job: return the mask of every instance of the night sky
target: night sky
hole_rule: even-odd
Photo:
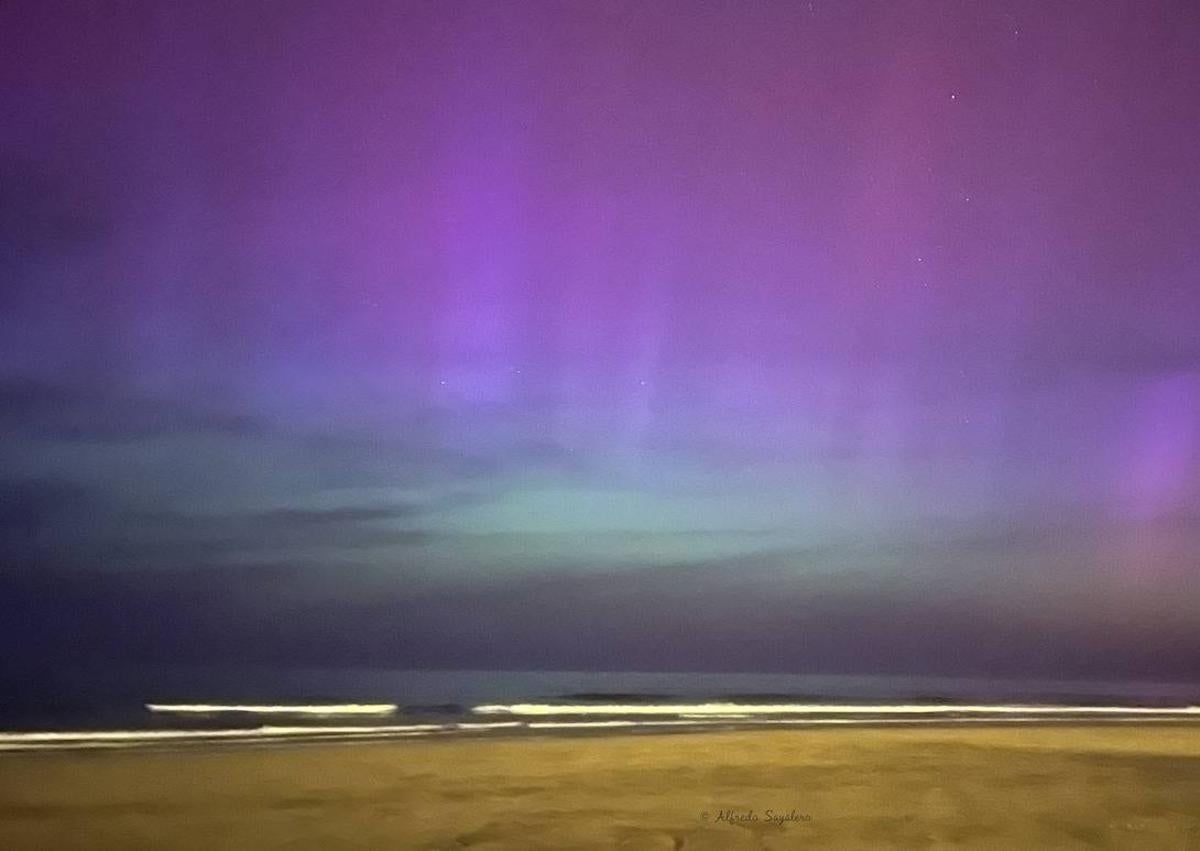
[[[1192,2],[320,2],[80,3],[11,0],[0,6],[0,631],[8,660],[43,669],[80,661],[968,674],[1172,678],[1200,677],[1200,7]]]

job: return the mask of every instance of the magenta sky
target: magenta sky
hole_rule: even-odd
[[[106,657],[216,658],[248,643],[272,660],[417,664],[971,672],[1182,676],[1200,673],[1200,77],[1200,14],[1194,4],[1012,2],[328,3],[5,3],[0,11],[0,574],[30,659],[58,658],[64,622]]]

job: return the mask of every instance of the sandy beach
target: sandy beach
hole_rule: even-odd
[[[1200,728],[1193,726],[1013,726],[846,729],[441,739],[376,743],[0,755],[0,849],[274,848],[509,849],[619,849],[950,848],[1200,848]]]

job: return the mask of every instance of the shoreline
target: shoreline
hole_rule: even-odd
[[[483,723],[465,722],[434,724],[416,721],[410,724],[372,727],[259,725],[230,728],[0,731],[0,759],[23,754],[118,752],[188,752],[204,749],[221,751],[260,748],[385,744],[424,741],[478,741],[525,740],[547,738],[589,739],[629,736],[710,736],[734,733],[752,735],[882,730],[906,730],[1071,729],[1075,728],[1192,729],[1200,736],[1200,719],[1188,716],[1158,717],[1042,717],[877,718],[867,719],[763,719],[730,721],[652,720],[526,722],[522,721]]]

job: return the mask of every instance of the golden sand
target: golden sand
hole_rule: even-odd
[[[1200,849],[1200,726],[1049,726],[786,730],[665,734],[483,737],[360,744],[0,755],[0,849],[221,849],[259,848],[500,849],[704,849],[919,848],[1044,849],[1057,848]]]

